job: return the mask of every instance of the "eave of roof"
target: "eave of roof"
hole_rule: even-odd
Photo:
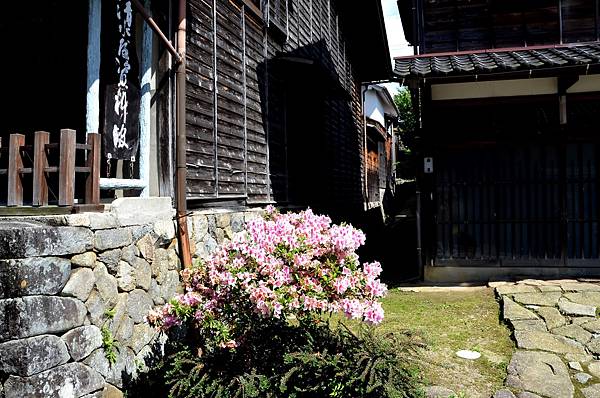
[[[392,116],[396,116],[396,118],[399,114],[399,111],[389,91],[386,87],[379,85],[371,85],[368,88],[369,90],[373,90],[378,92],[382,101],[386,102],[390,107],[394,109],[395,113],[395,115],[389,115]]]
[[[359,72],[359,80],[364,81],[386,80],[392,78],[392,69],[390,59],[390,54],[382,6],[380,0],[364,0],[358,1],[336,0],[336,4],[340,13],[340,24],[344,27],[347,38],[348,48],[354,58],[354,62]]]
[[[367,117],[366,120],[367,127],[367,131],[371,130],[371,129],[377,133],[378,133],[378,138],[385,140],[387,135],[385,127],[375,120]]]
[[[442,79],[469,76],[490,76],[525,72],[558,70],[564,68],[582,66],[590,67],[600,65],[600,42],[590,42],[576,44],[494,49],[468,51],[444,53],[436,53],[402,57],[395,58],[394,75],[399,78],[414,80],[436,78]]]

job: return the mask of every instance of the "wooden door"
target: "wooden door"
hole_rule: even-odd
[[[498,264],[508,266],[583,266],[596,264],[599,257],[598,211],[598,144],[575,141],[566,145],[550,144],[509,145],[450,151],[438,160],[436,183],[436,216],[437,238],[436,263],[479,264]]]

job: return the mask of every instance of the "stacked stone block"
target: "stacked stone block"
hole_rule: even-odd
[[[151,200],[125,199],[116,202],[109,212],[98,214],[91,213],[65,216],[0,221],[0,350],[0,373],[5,398],[36,396],[80,397],[85,396],[120,396],[126,381],[135,379],[138,370],[144,368],[157,336],[157,332],[146,323],[146,314],[156,305],[163,304],[180,289],[179,276],[180,265],[176,251],[177,245],[170,198],[156,198]],[[107,358],[103,341],[102,330],[115,341],[116,360],[112,364]]]
[[[147,369],[148,361],[165,340],[146,321],[146,315],[151,309],[163,304],[181,290],[179,274],[181,267],[175,230],[174,215],[170,198],[125,198],[116,200],[105,213],[87,213],[61,216],[0,219],[0,398],[48,397],[122,397],[128,383],[135,380],[139,372]],[[205,260],[226,239],[243,230],[246,222],[262,215],[260,209],[241,212],[224,210],[194,212],[188,219],[194,256]],[[103,333],[116,341],[114,363],[108,360]]]

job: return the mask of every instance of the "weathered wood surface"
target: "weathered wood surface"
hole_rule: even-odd
[[[23,205],[23,187],[21,175],[21,171],[23,167],[23,160],[21,156],[21,147],[25,145],[25,136],[21,134],[11,134],[9,141],[9,156],[8,179],[8,185],[7,206],[19,206]]]
[[[85,200],[87,206],[99,205],[100,147],[100,136],[96,133],[87,134],[88,140],[86,144],[76,144],[76,131],[65,129],[60,131],[60,141],[56,143],[50,143],[50,132],[38,131],[33,134],[33,144],[26,145],[26,136],[22,134],[11,134],[8,148],[0,148],[0,154],[8,149],[8,157],[5,169],[0,169],[0,175],[7,174],[6,189],[6,196],[0,197],[0,204],[5,200],[8,207],[21,207],[25,204],[30,204],[35,207],[47,207],[49,203],[49,192],[51,192],[49,174],[59,174],[52,184],[58,183],[58,205],[72,207],[76,204],[75,189],[75,173],[87,173]],[[80,166],[76,165],[76,154],[78,150],[86,153],[86,166]],[[49,152],[58,152],[58,165],[50,165]],[[31,190],[26,190],[28,198],[24,198],[24,183],[31,184]],[[23,176],[28,174],[32,174],[26,180]]]
[[[86,204],[100,204],[100,189],[99,184],[100,176],[101,144],[100,135],[96,133],[89,133],[87,136],[87,144],[91,147],[87,155],[87,166],[89,169],[86,180],[85,199]]]
[[[318,131],[305,135],[313,137],[310,145],[323,148],[317,152],[329,158],[318,160],[325,168],[319,178],[328,180],[327,186],[337,200],[356,203],[361,201],[361,155],[363,146],[360,86],[347,51],[346,30],[357,28],[343,25],[335,2],[330,0],[271,0],[262,12],[263,18],[247,5],[248,1],[232,0],[191,0],[188,21],[187,135],[188,197],[210,199],[234,195],[247,197],[248,204],[289,200],[290,163],[289,126],[287,115],[290,105],[298,103],[286,96],[293,95],[297,85],[306,85],[300,90],[308,101],[317,101],[322,123],[313,124]],[[294,76],[304,70],[297,67],[298,60],[309,63],[310,76]],[[305,153],[293,158],[311,162],[313,154]],[[286,56],[292,61],[281,61]]]
[[[442,0],[434,2],[424,2],[423,19],[423,40],[422,51],[427,53],[453,51],[460,51],[487,48],[518,47],[537,45],[594,41],[598,39],[598,22],[595,17],[598,11],[598,0],[583,1],[579,0],[538,0],[527,2],[516,0],[495,1],[487,0]]]
[[[35,132],[34,141],[34,156],[33,179],[33,206],[44,206],[48,205],[48,184],[45,175],[47,166],[49,168],[46,146],[50,141],[50,136],[48,132],[39,131]]]
[[[60,133],[59,178],[59,189],[58,202],[59,206],[71,206],[74,204],[75,188],[75,155],[76,133],[74,130],[64,129]]]

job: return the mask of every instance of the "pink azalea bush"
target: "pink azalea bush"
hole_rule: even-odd
[[[380,282],[381,265],[377,262],[360,265],[356,249],[365,242],[365,234],[349,225],[332,225],[330,217],[314,214],[310,209],[299,213],[280,213],[270,206],[264,218],[248,222],[246,231],[238,234],[230,241],[225,241],[206,263],[181,271],[185,293],[175,297],[158,312],[150,313],[149,321],[164,330],[191,322],[206,337],[210,337],[222,348],[234,348],[243,340],[244,326],[250,318],[265,321],[285,321],[295,318],[301,321],[327,313],[343,313],[347,318],[361,320],[371,324],[379,324],[383,319],[384,313],[379,299],[386,294],[386,286]]]

